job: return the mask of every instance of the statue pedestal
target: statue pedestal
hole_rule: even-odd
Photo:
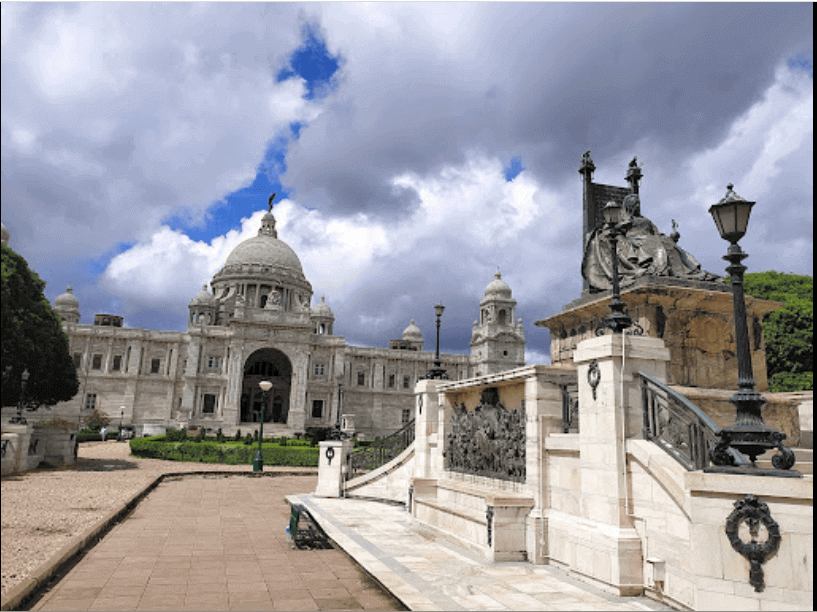
[[[621,296],[633,321],[643,326],[645,337],[662,338],[671,354],[666,376],[668,384],[721,389],[737,389],[737,370],[734,330],[733,299],[729,286],[716,283],[689,281],[668,277],[644,277],[622,292]],[[567,305],[561,313],[536,322],[536,326],[549,328],[551,333],[551,359],[553,364],[572,363],[577,345],[582,341],[595,337],[595,327],[609,312],[610,292],[585,295]],[[779,308],[783,304],[747,296],[746,303],[755,381],[760,392],[768,389],[765,349],[762,328],[763,315]]]

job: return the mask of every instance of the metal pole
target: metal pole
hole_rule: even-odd
[[[744,273],[747,268],[740,262],[748,256],[737,244],[731,244],[724,259],[730,264],[726,269],[731,278],[734,311],[736,344],[738,365],[738,391],[730,400],[736,407],[736,418],[735,425],[742,426],[765,426],[762,414],[762,407],[766,402],[762,395],[755,391],[751,353],[749,343],[748,329],[743,282]]]
[[[436,320],[436,339],[435,364],[435,369],[440,370],[441,368],[441,364],[439,348],[440,346],[440,335],[441,319],[440,315],[437,315]]]

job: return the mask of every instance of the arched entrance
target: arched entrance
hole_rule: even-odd
[[[245,362],[240,405],[240,421],[246,423],[258,423],[261,419],[261,410],[264,400],[264,394],[259,385],[260,381],[267,380],[273,384],[269,401],[264,408],[264,423],[286,423],[288,418],[292,372],[291,362],[283,352],[272,348],[265,348],[253,352]]]

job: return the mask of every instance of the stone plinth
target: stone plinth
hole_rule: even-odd
[[[726,389],[737,389],[737,366],[732,293],[729,285],[646,276],[620,295],[626,303],[630,316],[643,327],[646,336],[663,339],[670,352],[671,359],[667,373],[667,384]],[[536,322],[536,326],[549,328],[551,332],[551,359],[553,364],[572,362],[577,345],[582,341],[594,337],[596,325],[609,313],[610,293],[586,294],[567,305],[561,313]],[[768,389],[762,321],[764,315],[781,307],[780,303],[746,296],[746,307],[755,383],[760,391]]]
[[[319,497],[341,497],[343,481],[345,474],[346,457],[353,447],[353,442],[346,440],[320,442],[318,483],[314,494]]]
[[[578,369],[579,397],[579,450],[581,475],[579,517],[565,516],[558,512],[550,512],[548,529],[552,560],[622,595],[639,594],[643,588],[642,545],[629,513],[628,478],[624,438],[641,436],[641,405],[640,388],[634,373],[643,372],[664,381],[670,354],[661,339],[617,334],[592,338],[579,344],[574,356]]]
[[[415,443],[414,478],[427,478],[438,477],[441,472],[442,464],[442,441],[438,441],[438,433],[441,417],[438,390],[439,385],[448,381],[432,379],[424,379],[417,382],[415,386]]]

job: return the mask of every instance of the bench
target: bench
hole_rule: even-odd
[[[426,479],[414,478],[412,482],[411,512],[421,525],[479,551],[492,561],[527,561],[526,530],[526,517],[534,505],[534,499],[524,495],[447,479]]]

